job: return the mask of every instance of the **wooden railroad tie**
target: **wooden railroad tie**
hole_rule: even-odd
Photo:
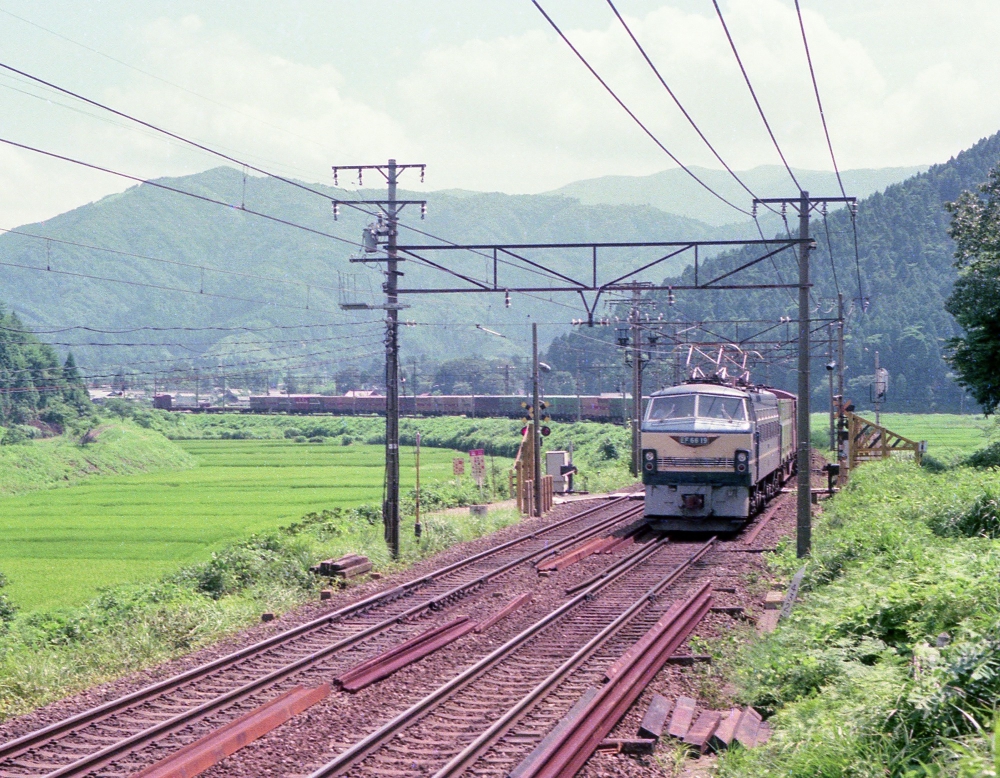
[[[312,573],[327,577],[336,577],[347,579],[355,577],[371,571],[373,566],[368,557],[355,554],[349,554],[337,559],[331,559],[323,560],[309,569]]]

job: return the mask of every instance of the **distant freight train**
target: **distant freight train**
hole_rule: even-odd
[[[229,408],[177,406],[169,395],[157,395],[154,399],[154,407],[165,410],[190,410],[204,412],[241,411],[255,413],[327,414],[338,415],[384,415],[386,398],[378,396],[337,396],[303,394],[250,396],[248,408]],[[522,404],[528,400],[522,396],[500,395],[422,395],[399,397],[401,415],[440,416],[465,416],[477,418],[524,418],[527,412]],[[623,399],[622,395],[604,396],[549,395],[544,398],[549,407],[543,412],[554,420],[571,421],[578,419],[601,421],[623,422],[627,417],[631,399]]]

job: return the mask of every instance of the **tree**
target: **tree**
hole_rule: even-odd
[[[948,358],[956,373],[958,383],[967,388],[988,416],[1000,405],[1000,167],[990,171],[988,180],[976,192],[966,191],[945,207],[952,216],[949,232],[956,244],[954,265],[959,273],[952,292],[945,304],[945,309],[955,317],[964,334],[948,341]]]

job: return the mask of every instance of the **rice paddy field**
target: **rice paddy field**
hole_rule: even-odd
[[[73,485],[0,498],[0,569],[11,581],[4,591],[24,611],[82,604],[91,599],[101,587],[156,578],[187,564],[207,559],[213,550],[251,533],[286,526],[311,511],[381,502],[384,458],[382,446],[365,445],[304,444],[286,440],[194,440],[177,442],[197,463],[192,467],[163,469],[136,475],[91,477]],[[423,447],[421,451],[421,483],[425,485],[451,479],[453,451]],[[402,489],[412,488],[414,479],[412,450],[402,450]]]
[[[980,415],[882,413],[881,424],[899,435],[918,441],[925,439],[928,443],[928,454],[945,463],[951,463],[966,456],[996,440],[1000,433],[995,420],[986,418]],[[812,418],[813,430],[828,430],[828,417],[827,413],[813,413]],[[874,412],[862,411],[859,415],[870,421],[876,420]]]

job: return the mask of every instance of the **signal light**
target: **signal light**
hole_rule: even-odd
[[[541,435],[546,437],[550,435],[551,431],[549,427],[545,426],[543,426],[540,430]]]

